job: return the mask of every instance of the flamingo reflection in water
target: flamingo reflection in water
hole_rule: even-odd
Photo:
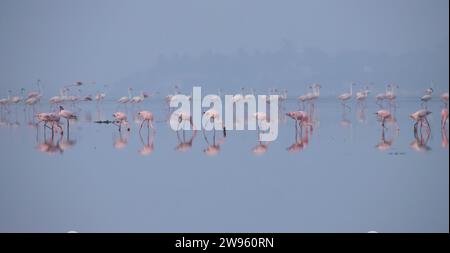
[[[386,133],[387,129],[386,128],[382,128],[382,131],[380,141],[375,147],[379,150],[381,151],[385,151],[391,148],[392,145],[394,141],[394,137],[393,136],[389,136],[391,137],[387,139],[386,137]]]
[[[139,154],[143,156],[147,156],[154,152],[154,146],[153,142],[155,133],[155,131],[151,131],[150,133],[150,127],[149,129],[148,127],[146,136],[147,136],[146,142],[145,143],[142,135],[140,130],[139,133],[139,135],[142,146],[138,151]]]
[[[263,112],[257,112],[253,114],[253,116],[257,122],[257,124],[258,144],[254,147],[251,150],[253,154],[257,155],[261,155],[265,154],[268,150],[268,143],[270,142],[265,142],[260,139],[261,127],[262,124],[264,126],[268,119],[269,120],[271,119]],[[273,131],[267,127],[263,127],[268,129],[264,131]]]
[[[448,121],[448,108],[444,107],[441,112],[441,144],[443,148],[447,148],[448,146],[448,141],[447,130],[446,126]]]
[[[205,132],[203,129],[203,134],[206,144],[207,142],[208,147],[202,151],[206,154],[206,155],[211,156],[217,155],[220,151],[220,145],[221,145],[225,142],[226,134],[225,130],[223,131],[222,132],[223,136],[217,140],[216,139],[216,131],[214,130],[213,132],[212,143],[209,142]]]
[[[425,109],[421,109],[410,115],[410,118],[416,121],[413,131],[414,133],[414,140],[410,145],[411,148],[418,152],[422,152],[431,150],[431,149],[427,144],[430,138],[431,134],[431,127],[427,117],[432,112]],[[425,131],[421,131],[424,129],[425,127]]]
[[[117,137],[114,136],[113,145],[113,147],[117,149],[121,149],[125,148],[128,144],[128,133],[123,134],[122,132],[119,132],[119,136]]]
[[[209,156],[213,156],[217,155],[220,151],[220,145],[224,143],[225,142],[226,134],[226,129],[218,111],[213,109],[209,109],[208,111],[204,112],[204,118],[206,126],[204,128],[203,126],[202,131],[204,138],[204,139],[208,146],[207,148],[203,150],[204,153]],[[212,133],[213,131],[212,143],[210,143],[206,134],[205,129],[207,127],[209,130],[209,124],[211,124],[212,122]],[[222,129],[222,138],[216,141],[216,124],[220,125]]]
[[[197,134],[197,130],[194,127],[192,117],[189,113],[185,112],[179,112],[173,116],[177,117],[178,125],[176,132],[178,141],[179,142],[175,148],[176,151],[181,152],[185,152],[191,149],[193,144],[193,140],[194,140]],[[190,138],[186,140],[186,135],[185,124],[187,124],[188,122],[190,126],[193,130],[193,132]],[[182,132],[181,137],[180,135],[180,131]]]
[[[61,139],[63,139],[63,137],[61,134],[58,140],[54,140],[56,139],[52,137],[47,139],[45,138],[44,137],[44,142],[40,143],[36,146],[36,150],[43,153],[52,154],[59,154],[63,153],[64,150],[61,148],[60,143]]]
[[[423,132],[420,130],[419,132],[416,127],[414,130],[414,140],[410,145],[411,148],[418,152],[422,152],[429,151],[432,149],[427,144],[429,140],[431,135],[429,131]],[[423,127],[429,128],[429,126],[428,125],[424,125],[420,127],[422,128]]]
[[[38,123],[37,123],[39,126],[39,123],[44,122],[44,136],[47,128],[51,129],[52,133],[52,138],[54,134],[59,129],[62,136],[63,134],[63,129],[60,124],[60,117],[58,113],[39,113],[34,116],[38,119]],[[51,126],[50,128],[48,125],[49,123]],[[56,129],[55,127],[56,125]]]
[[[61,154],[65,151],[70,149],[74,146],[76,145],[76,141],[71,139],[70,139],[68,135],[65,138],[63,134],[59,135],[59,137],[55,138],[53,134],[48,138],[46,136],[44,130],[44,138],[43,142],[39,142],[39,132],[37,128],[36,135],[36,139],[37,143],[36,150],[43,153],[52,154]]]
[[[311,118],[309,114],[307,112],[303,111],[294,111],[286,113],[286,117],[287,116],[291,118],[295,121],[295,143],[290,146],[286,149],[290,152],[298,152],[302,150],[307,146],[309,142],[309,138],[311,135],[313,131],[313,123],[311,122]],[[303,135],[303,132],[305,127],[305,135]],[[300,128],[300,131],[298,131],[298,128]]]

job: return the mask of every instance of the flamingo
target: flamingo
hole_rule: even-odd
[[[25,100],[25,104],[30,105],[28,106],[32,106],[34,105],[40,101],[40,96],[35,96],[37,97],[32,97],[28,98]]]
[[[427,88],[429,89],[425,90],[425,95],[424,95],[419,99],[422,101],[422,105],[425,104],[432,99],[433,88]]]
[[[94,98],[97,102],[97,104],[101,101],[105,99],[106,95],[105,93],[97,93]]]
[[[296,133],[298,130],[298,126],[302,127],[301,128],[301,134],[303,130],[303,126],[309,126],[311,129],[312,131],[312,125],[310,121],[310,118],[307,112],[303,111],[294,111],[286,113],[286,115],[294,120],[295,120],[296,124],[295,123],[296,129]]]
[[[59,116],[60,116],[66,119],[67,123],[67,132],[69,132],[69,120],[74,119],[76,120],[77,118],[77,116],[73,113],[71,111],[65,110],[63,106],[59,106],[60,111],[59,112]]]
[[[356,83],[352,83],[350,86],[350,92],[341,94],[338,98],[340,99],[342,104],[345,107],[349,107],[346,105],[346,101],[347,101],[352,98],[353,94],[353,87],[355,84]]]
[[[366,88],[362,90],[357,92],[356,95],[356,100],[359,102],[361,102],[365,100],[370,92],[370,90],[367,86]]]
[[[241,94],[237,94],[232,97],[232,102],[234,103],[244,100],[244,94],[243,96],[244,90],[243,86],[242,88],[241,86]]]
[[[130,102],[133,103],[138,103],[142,102],[145,98],[144,93],[142,90],[139,96],[135,96],[132,98],[131,98]]]
[[[282,94],[280,94],[279,99],[280,101],[284,101],[288,99],[288,91],[285,89],[284,89]]]
[[[38,91],[32,91],[27,94],[27,98],[30,98],[42,96],[42,89],[40,84],[41,80],[39,78],[37,81]]]
[[[441,94],[441,100],[445,103],[443,104],[448,105],[449,99],[449,93],[447,92],[445,92]]]
[[[129,102],[131,98],[131,94],[132,88],[128,88],[128,96],[124,96],[118,99],[117,102],[123,104],[125,104]]]
[[[170,94],[165,97],[165,100],[169,105],[171,101],[173,97],[174,96],[180,94],[179,88],[178,85],[175,85],[174,87],[175,91],[174,94]],[[170,110],[170,107],[169,108]]]
[[[248,101],[254,98],[254,89],[252,88],[250,89],[251,93],[244,96],[243,100],[246,101]]]
[[[312,94],[311,99],[314,100],[320,97],[320,91],[321,85],[317,83],[313,83],[315,84],[311,84],[313,85],[311,86],[313,90]]]
[[[60,119],[60,118],[59,114],[55,113],[39,113],[34,116],[39,120],[38,125],[40,121],[41,122],[44,122],[44,127],[48,127],[47,124],[50,123],[52,124],[51,130],[52,128],[52,135],[54,131],[54,125],[55,125],[61,130],[61,134],[63,134],[63,130],[59,123]]]
[[[446,123],[448,120],[449,116],[449,112],[448,107],[447,109],[446,107],[442,109],[441,114],[441,127],[444,128],[445,128]]]
[[[113,117],[119,122],[117,122],[113,123],[119,127],[119,133],[121,130],[122,124],[127,126],[128,127],[127,130],[130,131],[130,128],[127,119],[127,115],[125,113],[121,112],[115,112],[114,114],[113,112]],[[117,124],[118,123],[118,126]]]
[[[377,116],[381,121],[381,125],[383,128],[384,130],[385,126],[385,121],[393,116],[391,114],[389,111],[385,110],[380,110],[375,113]]]
[[[138,112],[138,116],[142,118],[143,119],[141,125],[140,123],[140,127],[139,131],[141,131],[142,128],[145,121],[147,121],[147,126],[148,128],[152,128],[154,130],[153,124],[152,123],[154,118],[152,112],[148,111],[140,111],[142,112]]]
[[[307,94],[301,95],[298,98],[298,99],[302,104],[303,109],[305,105],[305,102],[308,102],[314,99],[315,97],[315,93],[317,96],[317,98],[320,94],[320,91],[318,95],[313,88],[313,87],[314,84],[309,86],[310,89],[313,89],[313,91],[311,92],[305,93]]]
[[[10,99],[10,103],[15,104],[20,103],[18,102],[22,101],[24,92],[26,90],[23,88],[21,88],[21,95],[23,96],[19,97],[20,96],[14,96]]]
[[[382,106],[382,102],[386,99],[387,99],[386,95],[388,92],[388,86],[389,86],[391,85],[386,85],[385,87],[385,91],[384,93],[380,93],[375,96],[376,103],[380,106]]]
[[[9,104],[10,98],[10,93],[8,93],[8,97],[6,98],[4,98],[0,99],[0,105],[5,106]]]
[[[217,155],[220,151],[220,146],[224,141],[226,136],[226,132],[225,127],[222,122],[223,132],[223,138],[218,142],[220,143],[216,143],[216,137],[215,126],[213,129],[213,142],[214,143],[210,144],[207,137],[206,136],[204,129],[203,130],[204,139],[208,145],[208,147],[202,151],[207,155],[212,156]],[[209,119],[213,119],[213,122],[218,121],[220,122],[220,115],[218,111],[214,109],[210,109],[204,113]]]
[[[66,88],[64,88],[60,90],[60,95],[58,96],[54,96],[49,99],[49,103],[52,104],[59,104],[64,102],[66,97],[65,94]]]
[[[388,85],[389,89],[387,90],[385,95],[386,99],[390,100],[390,102],[393,102],[397,97],[395,90],[396,87],[398,90],[399,86],[397,85],[392,85],[390,84]]]
[[[300,125],[304,123],[310,122],[309,121],[309,116],[307,112],[303,111],[294,111],[286,113],[287,116],[295,120],[297,125],[297,122]]]
[[[416,121],[414,128],[416,130],[419,123],[420,123],[420,127],[422,127],[423,122],[427,122],[426,123],[428,127],[428,131],[430,131],[430,125],[427,117],[432,112],[425,109],[421,109],[410,115],[410,118]]]

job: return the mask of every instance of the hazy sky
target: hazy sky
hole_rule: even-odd
[[[297,48],[314,47],[329,53],[334,53],[346,50],[359,50],[384,52],[395,54],[449,45],[449,0],[323,0],[281,1],[257,0],[253,1],[235,0],[218,1],[204,0],[189,1],[61,0],[0,0],[0,70],[0,97],[4,96],[5,88],[25,86],[39,77],[51,86],[57,86],[77,79],[111,83],[131,73],[149,68],[159,54],[182,53],[196,54],[209,50],[227,53],[238,48],[268,50],[279,48],[283,40],[292,41]]]

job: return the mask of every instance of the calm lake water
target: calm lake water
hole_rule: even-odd
[[[76,107],[65,106],[79,115],[78,121],[70,123],[70,136],[56,134],[52,141],[50,130],[45,135],[42,125],[37,129],[33,123],[30,110],[24,111],[22,106],[10,107],[10,113],[2,111],[0,125],[0,149],[1,155],[0,184],[0,232],[65,232],[72,230],[83,232],[364,232],[374,230],[381,232],[449,232],[449,155],[445,140],[448,135],[448,126],[443,133],[440,126],[440,111],[442,104],[437,101],[429,103],[428,107],[433,113],[430,118],[431,134],[429,139],[416,139],[413,132],[414,122],[407,116],[421,107],[416,99],[402,99],[397,102],[396,117],[399,129],[390,123],[384,134],[373,113],[379,109],[373,101],[368,101],[366,110],[360,110],[352,103],[352,110],[344,115],[337,99],[322,99],[316,102],[314,113],[314,128],[296,139],[294,121],[281,116],[278,139],[271,143],[259,145],[256,131],[228,131],[225,140],[220,132],[216,134],[215,146],[208,148],[213,142],[212,132],[207,132],[207,142],[202,132],[179,134],[171,130],[167,122],[168,108],[161,99],[153,99],[134,107],[129,105],[126,110],[130,116],[139,109],[151,110],[155,115],[155,135],[145,129],[139,134],[139,125],[131,119],[132,131],[119,133],[116,126],[105,124],[97,124],[93,121],[111,119],[113,111],[126,109],[111,102],[100,104],[85,102]],[[284,112],[298,109],[297,101],[288,101],[283,104]],[[50,106],[42,104],[35,111],[48,111]]]

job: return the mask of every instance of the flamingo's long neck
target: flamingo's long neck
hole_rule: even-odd
[[[128,97],[131,98],[131,91],[132,90],[128,89]]]
[[[350,89],[350,96],[352,96],[353,88],[352,90],[353,84],[351,84]]]

